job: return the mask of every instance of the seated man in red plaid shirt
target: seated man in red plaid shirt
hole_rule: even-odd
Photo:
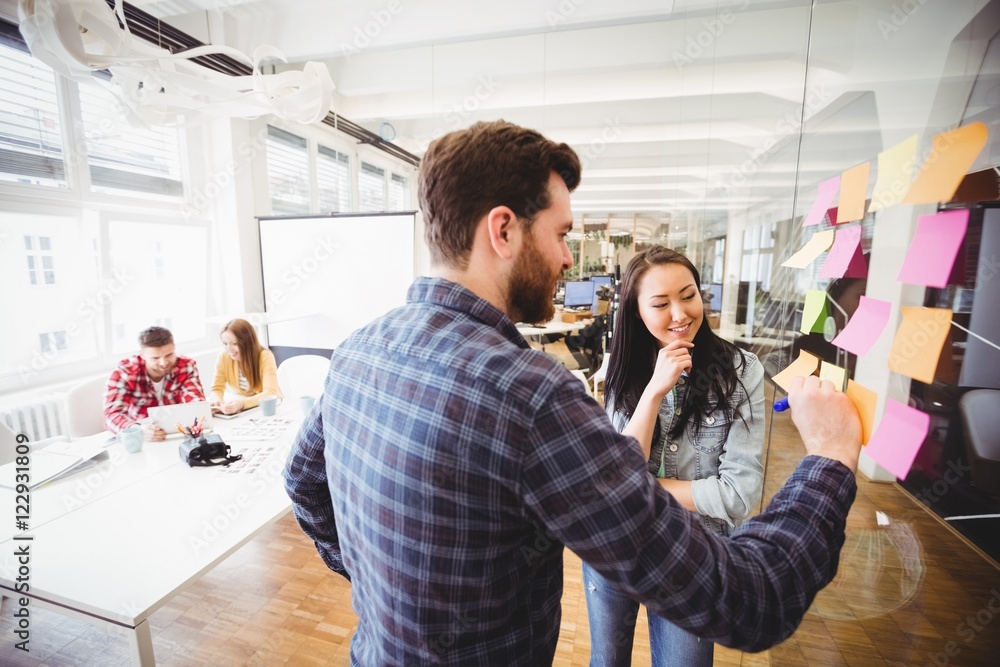
[[[104,414],[106,427],[114,433],[137,423],[146,417],[148,407],[205,400],[195,360],[175,354],[173,336],[168,329],[161,327],[150,327],[140,333],[138,339],[141,349],[139,354],[122,360],[110,376],[106,390]],[[167,432],[155,424],[150,423],[143,426],[145,440],[164,440]]]

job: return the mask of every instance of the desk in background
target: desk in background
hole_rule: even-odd
[[[40,606],[106,627],[118,628],[129,634],[133,663],[144,667],[155,664],[149,621],[151,614],[290,510],[281,473],[301,418],[295,402],[284,402],[277,415],[295,418],[295,423],[274,440],[232,443],[233,451],[254,450],[256,465],[240,473],[222,467],[190,468],[178,456],[178,440],[145,443],[142,452],[129,455],[118,442],[109,448],[106,460],[31,491],[30,531],[0,531],[0,593],[8,598],[28,597],[32,606]],[[21,593],[15,587],[20,564],[14,554],[15,546],[29,545],[30,590]],[[13,516],[15,492],[0,488],[0,498]],[[243,418],[227,422],[215,421],[215,431],[225,439],[225,433]],[[271,449],[265,458],[258,454]]]

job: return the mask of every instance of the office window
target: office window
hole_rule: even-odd
[[[386,210],[385,182],[385,170],[362,161],[358,181],[360,200],[360,212],[382,212]]]
[[[66,186],[66,182],[55,75],[52,70],[26,53],[5,45],[0,45],[0,180],[39,185]]]
[[[388,210],[393,211],[400,211],[409,209],[409,193],[408,182],[406,178],[398,174],[392,173],[389,183],[389,205]]]
[[[310,170],[306,139],[297,136],[269,125],[267,144],[267,168],[271,202],[273,215],[310,213]]]
[[[157,195],[163,197],[180,198],[183,194],[180,164],[179,133],[175,128],[147,126],[136,120],[133,126],[123,105],[106,80],[95,76],[92,82],[78,85],[90,177],[92,190],[99,192]]]
[[[341,212],[349,212],[351,208],[351,184],[350,161],[349,156],[324,146],[318,146],[316,169],[317,174],[319,209],[320,213]]]
[[[128,277],[128,283],[108,301],[111,331],[125,330],[124,338],[113,337],[111,351],[118,354],[134,350],[136,334],[151,325],[165,326],[171,330],[176,341],[198,340],[205,337],[208,325],[209,267],[208,235],[206,228],[180,224],[154,223],[120,219],[108,222],[108,235],[110,242],[110,270],[113,275]],[[155,256],[163,261],[153,261]]]
[[[47,236],[29,236],[24,236],[25,249],[27,254],[27,266],[30,285],[55,285],[54,257],[52,253],[51,238]]]
[[[49,354],[67,349],[67,337],[65,331],[57,331],[53,332],[47,332],[39,334],[39,344],[41,352],[45,354]]]

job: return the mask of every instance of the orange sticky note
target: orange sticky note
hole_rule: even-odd
[[[774,376],[772,380],[787,393],[791,378],[799,376],[803,377],[807,377],[814,374],[821,360],[817,357],[803,350],[799,353],[799,357],[792,362],[783,370]]]
[[[840,224],[860,220],[865,216],[865,210],[867,186],[870,168],[870,161],[843,172],[840,181],[840,195],[836,223]]]
[[[858,412],[862,427],[862,444],[866,445],[869,441],[873,432],[876,408],[878,397],[877,393],[858,383],[853,380],[848,380],[848,385],[845,393],[854,405]]]
[[[976,122],[951,131],[938,134],[934,137],[933,146],[916,178],[902,201],[905,204],[928,204],[950,201],[962,180],[987,142],[988,134],[986,126],[981,122]]]
[[[837,391],[842,391],[847,373],[846,369],[825,361],[821,362],[819,377],[823,380],[829,380],[834,386]]]
[[[888,358],[888,368],[893,371],[928,384],[933,382],[942,347],[951,327],[952,311],[948,309],[942,309],[911,307],[901,307],[901,312],[903,319],[894,339]]]

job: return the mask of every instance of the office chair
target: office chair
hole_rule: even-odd
[[[281,362],[277,369],[278,385],[286,399],[296,399],[301,396],[311,396],[318,398],[323,392],[330,365],[330,360],[320,355],[307,355],[293,356]]]
[[[971,477],[975,486],[988,493],[1000,496],[1000,389],[975,389],[964,394],[959,401],[959,410],[965,436],[965,447],[971,469]]]
[[[589,382],[586,376],[582,371],[578,370],[571,370],[570,372],[581,381],[584,385],[586,389],[588,395],[592,396],[592,394]]]
[[[67,394],[67,405],[68,433],[70,440],[103,432],[105,428],[103,415],[104,403],[104,393],[107,382],[107,376],[100,376],[81,383],[70,389]]]

